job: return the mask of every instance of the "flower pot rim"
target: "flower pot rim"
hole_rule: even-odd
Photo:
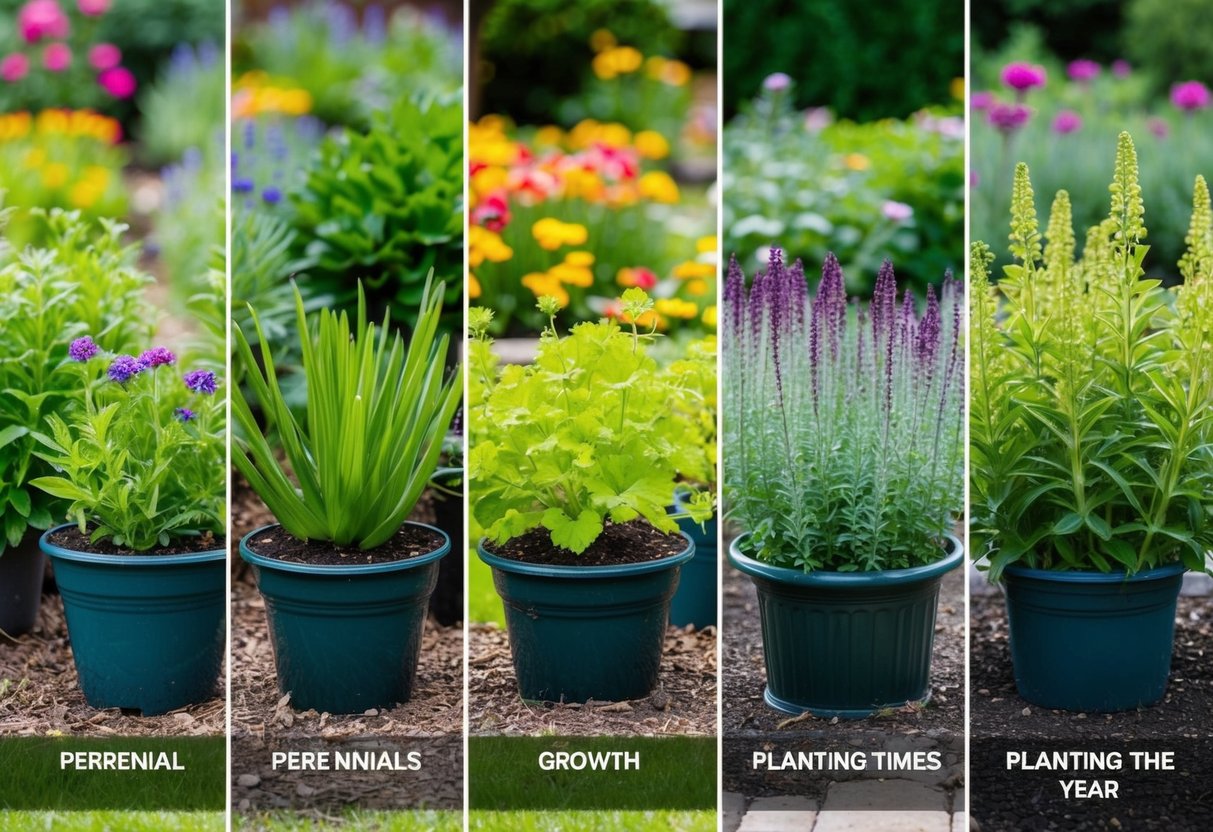
[[[1093,570],[1051,570],[1034,568],[1012,564],[1005,567],[1003,571],[1004,576],[1070,584],[1116,584],[1128,582],[1142,582],[1154,580],[1165,580],[1187,571],[1187,566],[1180,561],[1139,571],[1131,576],[1121,569],[1104,572]]]
[[[750,535],[746,532],[738,536],[729,545],[728,556],[731,564],[740,571],[748,575],[786,584],[822,588],[844,588],[890,586],[917,582],[936,578],[960,566],[964,558],[964,545],[958,537],[949,533],[944,536],[951,544],[951,551],[934,563],[901,569],[846,572],[816,570],[808,573],[797,569],[766,564],[743,553],[739,545]]]
[[[491,567],[510,573],[542,577],[572,579],[594,579],[628,577],[660,571],[689,562],[695,554],[695,544],[685,532],[677,531],[687,544],[681,552],[655,560],[624,564],[602,565],[558,565],[534,564],[497,556],[485,548],[486,538],[482,537],[477,543],[477,552],[480,559]]]
[[[364,564],[312,564],[284,561],[260,555],[249,549],[248,541],[265,531],[281,527],[280,523],[266,524],[249,532],[240,539],[239,548],[242,559],[255,566],[277,571],[318,576],[340,576],[378,574],[404,571],[433,563],[449,553],[451,547],[449,535],[435,526],[408,520],[404,524],[426,529],[438,533],[442,538],[442,544],[428,553],[394,561]]]
[[[76,527],[76,523],[63,523],[47,530],[41,534],[38,540],[39,548],[50,557],[82,563],[123,567],[142,566],[155,568],[213,562],[225,560],[227,556],[227,547],[205,551],[175,554],[153,555],[143,554],[121,555],[87,552],[62,547],[51,542],[50,537],[61,530]]]

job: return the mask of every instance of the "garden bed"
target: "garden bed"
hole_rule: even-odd
[[[716,733],[717,671],[715,629],[668,628],[657,689],[646,698],[629,702],[539,703],[522,701],[518,694],[506,631],[493,624],[472,624],[469,633],[469,731],[474,734],[610,736],[700,735]]]
[[[218,696],[206,702],[177,710],[163,716],[145,717],[120,709],[95,709],[87,704],[79,687],[76,669],[70,652],[62,606],[57,596],[45,596],[33,631],[14,640],[0,635],[0,735],[184,736],[219,735],[225,731],[223,675],[220,679]]]

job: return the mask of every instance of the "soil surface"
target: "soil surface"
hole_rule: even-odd
[[[223,676],[218,680],[217,696],[207,702],[155,717],[147,717],[118,709],[95,709],[87,704],[78,686],[78,677],[70,651],[62,605],[58,595],[44,595],[37,622],[31,632],[14,640],[0,634],[0,735],[23,735],[46,736],[56,734],[106,736],[191,736],[224,734],[225,728]]]
[[[503,545],[489,544],[485,547],[492,553],[501,557],[533,564],[564,566],[599,566],[649,562],[680,553],[687,548],[687,541],[679,534],[665,534],[643,520],[634,520],[623,524],[606,523],[602,533],[581,555],[556,547],[551,542],[551,533],[545,528],[540,527],[512,539]]]
[[[469,631],[469,730],[471,734],[496,735],[641,736],[715,734],[717,723],[716,628],[667,628],[657,689],[644,699],[622,702],[538,703],[522,701],[518,693],[506,631],[493,624],[472,624]]]
[[[443,537],[432,530],[406,524],[395,535],[382,545],[370,550],[362,550],[356,546],[342,547],[326,541],[305,541],[291,535],[280,528],[261,533],[251,540],[249,546],[256,554],[281,561],[316,565],[333,566],[388,563],[405,560],[436,551],[444,542]]]
[[[77,526],[72,526],[54,533],[49,537],[50,542],[62,548],[74,551],[120,556],[140,556],[153,557],[180,554],[188,554],[210,552],[227,548],[225,539],[208,532],[200,536],[182,538],[167,546],[160,546],[144,551],[137,551],[117,546],[107,540],[92,542],[88,533],[82,533]]]

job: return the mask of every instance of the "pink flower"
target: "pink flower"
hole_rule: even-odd
[[[1001,76],[1002,82],[1007,86],[1014,89],[1021,94],[1035,87],[1043,87],[1047,81],[1047,73],[1042,66],[1029,64],[1024,62],[1013,62],[1004,67]]]
[[[1052,130],[1059,135],[1065,135],[1076,132],[1082,128],[1083,124],[1081,116],[1077,113],[1071,110],[1062,110],[1056,116],[1052,124]]]
[[[970,101],[971,107],[974,111],[982,112],[987,110],[997,102],[993,93],[986,91],[981,91],[972,93]]]
[[[1131,64],[1126,60],[1122,59],[1118,59],[1113,62],[1111,67],[1114,75],[1119,78],[1123,78],[1127,77],[1131,74],[1132,70]]]
[[[1147,120],[1147,128],[1157,139],[1166,139],[1170,131],[1169,125],[1163,118],[1154,117]]]
[[[1067,68],[1067,73],[1070,79],[1080,83],[1086,83],[1091,81],[1098,77],[1101,72],[1101,67],[1097,62],[1086,59],[1078,59],[1070,63]]]
[[[15,83],[25,77],[29,70],[29,62],[27,56],[21,53],[13,53],[0,60],[0,78],[9,83]]]
[[[28,43],[34,43],[44,38],[63,39],[68,36],[70,25],[69,20],[55,0],[31,0],[18,12],[18,27],[22,37]]]
[[[98,76],[98,82],[107,93],[113,97],[123,99],[131,97],[137,88],[137,83],[132,73],[124,67],[117,66],[102,71]]]
[[[767,76],[763,82],[763,88],[770,92],[779,92],[785,90],[792,85],[791,78],[786,74],[781,72],[777,72]]]
[[[1008,104],[996,103],[987,113],[987,122],[1004,133],[1009,133],[1023,126],[1029,119],[1031,115],[1031,109],[1023,104],[1015,103]]]
[[[882,212],[885,218],[896,223],[901,223],[909,221],[913,216],[913,208],[907,204],[891,200],[886,200],[882,206]]]
[[[110,4],[110,0],[78,0],[78,7],[81,13],[87,16],[100,16],[109,10]]]
[[[91,47],[88,54],[89,62],[92,67],[99,71],[110,69],[117,66],[121,62],[122,54],[118,47],[109,43],[98,43]]]
[[[43,50],[43,65],[50,72],[61,72],[66,70],[71,66],[72,54],[70,49],[65,43],[51,43]]]
[[[1211,95],[1209,89],[1201,81],[1187,81],[1174,86],[1171,91],[1171,101],[1173,105],[1182,110],[1190,112],[1209,107],[1211,102]]]

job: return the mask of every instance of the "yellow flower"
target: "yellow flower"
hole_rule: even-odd
[[[685,86],[691,79],[691,71],[688,65],[678,60],[667,59],[655,56],[648,59],[645,67],[647,76],[670,86]]]
[[[601,52],[613,48],[617,45],[617,41],[613,33],[606,29],[599,29],[592,33],[589,43],[592,49],[596,52]]]
[[[707,283],[703,280],[699,279],[695,279],[687,283],[686,288],[687,291],[690,295],[699,297],[707,294],[708,290]]]
[[[696,247],[698,253],[705,254],[715,254],[718,250],[718,239],[716,235],[709,235],[699,238],[696,242]]]
[[[637,133],[634,140],[636,149],[640,156],[653,160],[659,160],[668,156],[670,150],[669,143],[661,133],[651,130],[645,130]]]
[[[588,238],[588,232],[584,226],[573,223],[564,223],[554,218],[543,218],[534,223],[532,227],[532,235],[542,248],[552,251],[566,245],[578,246],[586,244]]]
[[[475,274],[469,271],[467,275],[467,285],[468,297],[471,299],[476,299],[480,297],[482,293],[482,288],[480,283]]]
[[[40,168],[46,161],[46,152],[41,146],[36,146],[31,148],[24,154],[23,161],[26,166],[30,168]]]
[[[587,288],[593,285],[593,272],[585,266],[577,266],[565,262],[552,267],[547,274],[563,283],[583,288]]]
[[[101,197],[104,189],[89,181],[79,181],[70,188],[68,195],[69,202],[73,208],[84,210],[91,208]]]
[[[488,166],[478,170],[471,176],[470,183],[472,194],[476,196],[483,196],[505,187],[508,179],[508,173],[505,168],[494,166]]]
[[[953,98],[959,101],[964,101],[966,97],[965,93],[966,85],[966,81],[964,77],[955,77],[950,84],[950,92]]]
[[[860,171],[868,170],[871,164],[868,157],[859,153],[849,153],[843,159],[844,164],[849,170]]]
[[[565,263],[571,266],[584,267],[588,267],[594,264],[595,258],[593,254],[587,251],[575,251],[569,252],[565,255]]]
[[[560,127],[553,125],[548,125],[538,129],[535,134],[533,143],[537,146],[559,146],[564,137],[564,132]]]
[[[564,173],[564,186],[563,193],[566,198],[576,198],[591,202],[601,201],[605,195],[605,185],[597,173],[579,168],[573,168]]]
[[[615,123],[607,123],[600,126],[597,137],[597,142],[615,148],[621,148],[626,146],[631,142],[632,136],[631,132],[628,128],[621,124]]]
[[[699,315],[699,310],[696,304],[690,301],[677,298],[663,298],[656,301],[655,308],[658,313],[672,318],[693,319]]]
[[[498,234],[478,225],[470,225],[469,230],[468,246],[469,252],[469,263],[474,269],[486,261],[498,263],[510,260],[514,253],[512,248],[506,244]]]
[[[717,327],[717,306],[714,305],[706,307],[701,318],[702,322],[707,326],[713,328]]]
[[[676,278],[683,279],[709,279],[715,276],[716,268],[714,264],[688,260],[675,266],[673,270],[673,274]]]
[[[645,197],[659,203],[678,203],[680,196],[678,187],[670,175],[662,171],[650,171],[641,177],[639,183],[640,193]]]
[[[554,297],[562,308],[566,307],[569,303],[569,296],[567,291],[556,278],[549,273],[540,273],[536,272],[528,274],[522,278],[522,285],[531,290],[536,297],[550,296]]]
[[[111,173],[109,169],[99,165],[89,165],[84,168],[82,175],[82,180],[99,187],[103,189],[109,184]]]
[[[43,169],[42,176],[42,182],[45,187],[52,189],[61,187],[66,184],[69,176],[69,169],[65,164],[59,163],[53,163],[48,165]]]

